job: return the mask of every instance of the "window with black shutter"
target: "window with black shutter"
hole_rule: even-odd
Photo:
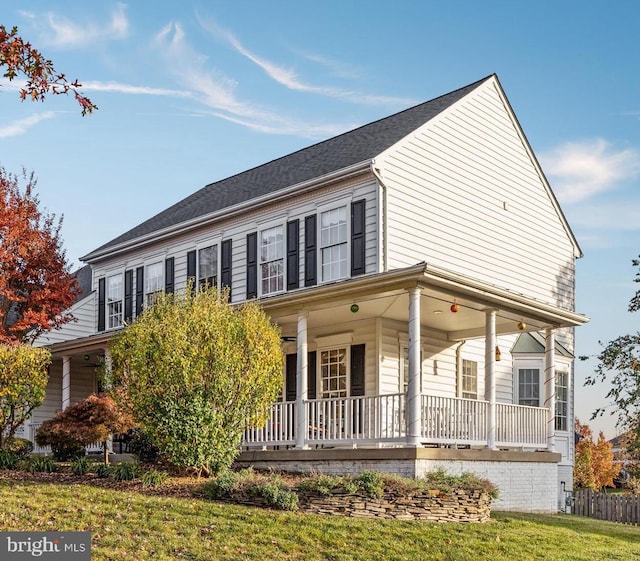
[[[352,202],[351,209],[351,276],[363,275],[365,272],[365,199]]]
[[[138,267],[136,270],[136,317],[140,316],[143,312],[144,300],[144,267]]]
[[[132,321],[133,317],[133,270],[131,269],[125,271],[124,282],[125,283],[124,290],[124,322],[129,325]]]
[[[294,220],[287,223],[287,290],[297,289],[299,286],[299,220]]]
[[[221,284],[223,288],[228,287],[230,292],[228,297],[231,301],[232,273],[232,239],[222,241],[221,246]]]
[[[246,299],[257,298],[257,234],[255,231],[254,233],[248,234],[246,240],[247,246],[246,250],[247,254],[246,271]]]
[[[174,272],[175,268],[174,257],[170,257],[165,260],[165,294],[172,294],[174,291]]]
[[[317,215],[306,216],[305,220],[305,287],[317,285]]]
[[[192,292],[195,292],[196,284],[196,251],[192,250],[187,253],[187,283],[191,288]]]
[[[106,280],[102,277],[98,282],[98,331],[105,331],[106,302]]]

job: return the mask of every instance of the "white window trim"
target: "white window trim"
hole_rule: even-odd
[[[539,370],[538,391],[539,394],[538,407],[542,407],[544,400],[544,361],[542,356],[535,359],[531,358],[521,359],[515,358],[513,361],[513,403],[518,406],[520,401],[519,374],[519,370],[524,369],[535,369]]]
[[[282,294],[286,292],[287,274],[287,244],[286,235],[287,237],[286,217],[277,220],[273,220],[257,223],[257,271],[258,297],[270,297],[278,294]],[[283,234],[283,254],[282,258],[283,264],[283,289],[278,291],[263,293],[262,288],[262,272],[261,249],[261,233],[265,230],[271,229],[275,227],[281,227]]]
[[[318,279],[318,285],[335,283],[347,279],[351,278],[351,233],[352,229],[351,220],[351,204],[353,201],[353,196],[339,198],[316,207],[317,218],[316,233],[316,245],[317,249],[316,262],[316,268]],[[321,214],[325,212],[340,208],[341,207],[346,207],[346,220],[347,238],[346,242],[347,252],[347,275],[338,279],[326,280],[322,279],[322,257],[321,234]]]
[[[165,283],[165,256],[157,255],[155,259],[145,259],[144,264],[144,277],[143,308],[149,307],[148,299],[148,295],[152,293],[147,291],[149,279],[148,268],[153,265],[160,264],[160,288],[158,292],[162,292],[164,295]]]
[[[316,348],[316,395],[318,399],[348,399],[351,395],[351,365],[350,361],[351,353],[351,343],[337,344]],[[346,362],[346,397],[342,398],[324,398],[322,390],[322,368],[321,353],[324,351],[338,350],[343,348],[346,349],[346,354],[345,358]]]
[[[555,367],[555,372],[561,371],[567,373],[567,426],[566,430],[562,430],[556,429],[555,433],[570,434],[573,432],[573,403],[572,399],[573,391],[573,380],[572,361],[563,357],[559,359],[556,356]],[[555,427],[555,418],[554,420],[554,429]]]
[[[480,400],[480,365],[479,361],[464,357],[461,357],[460,362],[460,373],[459,398],[476,400]],[[464,389],[464,363],[465,361],[473,363],[476,365],[476,397],[474,398],[463,397]]]
[[[104,276],[105,282],[105,308],[104,312],[105,316],[105,331],[111,331],[119,329],[124,326],[124,299],[125,295],[124,274],[125,269],[121,267],[109,270],[107,269]],[[114,327],[109,327],[109,309],[108,286],[108,279],[120,275],[122,284],[122,296],[120,301],[122,306],[122,314],[121,325]]]
[[[218,235],[212,238],[207,238],[197,242],[195,246],[196,258],[196,263],[195,288],[198,288],[200,279],[199,275],[200,261],[200,250],[216,245],[216,264],[217,262],[215,277],[216,275],[216,288],[220,290],[221,260],[221,248],[222,236]]]

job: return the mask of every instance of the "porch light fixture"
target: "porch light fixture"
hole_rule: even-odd
[[[496,362],[501,360],[501,354],[500,350],[498,346],[496,346],[495,349],[495,360]]]
[[[517,326],[520,331],[523,331],[527,326],[525,322],[521,319]]]
[[[459,310],[459,306],[456,302],[455,299],[454,301],[450,307],[450,311],[453,313],[457,313]]]
[[[359,310],[359,306],[357,303],[353,303],[350,308],[350,311],[353,313],[357,313]]]

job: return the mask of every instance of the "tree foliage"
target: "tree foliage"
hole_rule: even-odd
[[[56,71],[51,60],[47,59],[28,42],[26,42],[19,36],[17,26],[8,31],[4,25],[0,25],[0,66],[5,69],[3,76],[11,81],[20,76],[26,77],[26,82],[19,92],[21,100],[43,101],[47,94],[67,94],[72,93],[81,108],[82,115],[91,114],[97,107],[90,99],[80,93],[79,89],[81,85],[77,80],[70,82],[65,75]]]
[[[35,348],[25,345],[14,345],[0,344],[0,449],[4,449],[6,444],[11,442],[17,430],[30,417],[32,410],[44,403],[45,391],[48,380],[48,367],[52,357],[47,349]]]
[[[606,344],[597,357],[598,363],[593,374],[586,379],[585,385],[594,385],[599,381],[603,382],[609,381],[611,387],[605,397],[613,401],[618,415],[618,425],[626,430],[633,432],[640,436],[640,332],[620,336]],[[640,310],[640,289],[635,292],[629,303],[628,311],[633,313]],[[640,284],[640,256],[632,261],[632,265],[639,268],[633,281]],[[593,416],[604,414],[604,408],[599,408]]]
[[[593,434],[589,426],[576,419],[575,424],[575,430],[580,435],[580,439],[576,445],[575,449],[574,472],[574,485],[580,488],[587,488],[596,491],[606,487],[614,487],[614,479],[620,472],[621,466],[615,462],[611,444],[605,439],[604,434],[600,432],[596,443],[593,439]]]
[[[21,176],[26,185],[21,189],[19,178],[0,169],[0,342],[32,342],[43,332],[60,326],[73,319],[68,310],[74,302],[79,289],[76,280],[69,271],[60,236],[62,220],[40,210],[33,176]]]
[[[239,307],[230,306],[227,294],[219,294],[214,288],[193,292],[188,290],[181,294],[164,296],[117,336],[111,346],[111,372],[112,392],[118,402],[128,407],[143,431],[153,442],[168,461],[176,466],[204,474],[229,467],[238,452],[244,429],[265,422],[269,405],[273,402],[281,389],[283,358],[279,332],[256,303],[249,302]]]
[[[58,412],[55,417],[44,422],[37,431],[36,442],[41,446],[49,446],[53,448],[70,447],[83,447],[98,442],[102,442],[105,463],[108,463],[108,457],[107,442],[110,435],[124,432],[134,427],[134,422],[130,415],[121,411],[110,396],[103,394],[92,394],[81,401],[69,406],[63,411]]]

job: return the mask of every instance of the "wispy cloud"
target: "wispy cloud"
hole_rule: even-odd
[[[563,144],[555,149],[540,155],[543,167],[550,178],[555,191],[560,201],[569,204],[581,202],[599,194],[616,189],[623,182],[637,177],[640,171],[640,151],[632,148],[616,149],[606,140],[599,138]]]
[[[313,85],[302,80],[295,70],[281,66],[256,54],[245,47],[233,33],[223,28],[211,19],[206,20],[200,16],[196,16],[201,26],[214,35],[226,41],[232,48],[258,66],[273,80],[291,90],[321,95],[361,104],[402,104],[406,105],[414,103],[412,99],[389,96],[369,95],[356,91],[333,87]],[[316,55],[316,62],[320,60],[328,61]]]
[[[125,84],[111,81],[106,82],[94,81],[88,81],[82,83],[82,90],[87,91],[110,92],[134,95],[143,95],[168,97],[189,98],[193,95],[190,91],[161,88],[157,88],[145,86],[138,86],[129,84]]]
[[[597,231],[598,230],[640,231],[640,198],[625,198],[625,200],[593,203],[581,203],[571,207],[568,211],[569,221],[573,227]]]
[[[6,125],[0,125],[0,138],[15,137],[25,134],[27,131],[41,122],[52,118],[55,116],[55,112],[50,111],[31,115],[28,117],[14,121]]]
[[[266,109],[249,101],[241,100],[235,93],[237,83],[217,70],[208,67],[208,57],[192,49],[187,42],[182,27],[179,23],[170,23],[159,32],[155,39],[156,51],[167,59],[168,68],[172,69],[181,85],[192,92],[192,97],[204,106],[204,113],[260,131],[275,134],[293,134],[306,137],[320,137],[340,133],[357,125],[351,124],[316,124],[289,119],[283,116],[279,112]]]
[[[361,78],[361,72],[353,65],[317,54],[305,52],[300,50],[294,50],[294,53],[301,57],[319,65],[329,70],[330,73],[337,77],[354,80]]]
[[[74,21],[68,18],[52,12],[40,16],[30,12],[21,12],[22,16],[30,20],[36,28],[41,30],[43,43],[52,46],[63,48],[81,48],[99,42],[107,40],[117,40],[127,38],[129,31],[129,22],[126,15],[126,5],[122,3],[117,3],[107,22],[81,21]]]

